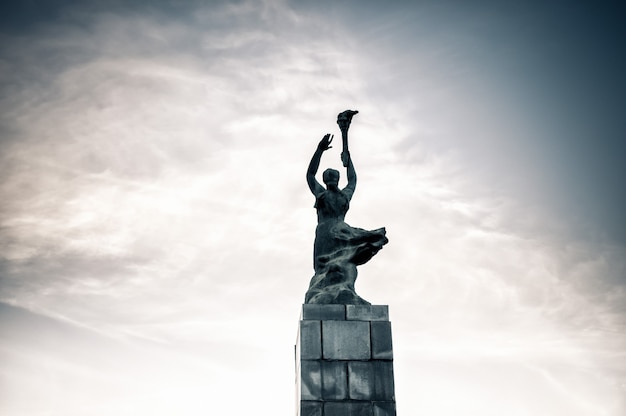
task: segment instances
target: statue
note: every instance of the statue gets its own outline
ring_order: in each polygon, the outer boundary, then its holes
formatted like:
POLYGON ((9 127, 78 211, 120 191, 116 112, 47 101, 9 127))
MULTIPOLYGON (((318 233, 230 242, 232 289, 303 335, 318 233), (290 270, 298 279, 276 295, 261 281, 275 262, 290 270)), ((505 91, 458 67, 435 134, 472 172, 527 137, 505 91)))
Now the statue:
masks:
POLYGON ((330 148, 333 138, 332 134, 326 134, 319 143, 307 170, 307 182, 316 199, 315 206, 317 212, 318 224, 316 230, 314 246, 314 266, 315 274, 311 280, 309 288, 305 296, 305 303, 318 304, 371 304, 356 294, 354 286, 357 275, 357 266, 367 263, 387 242, 385 227, 370 231, 352 227, 343 221, 349 208, 349 204, 356 187, 356 174, 348 148, 348 131, 352 118, 358 111, 347 110, 339 114, 337 121, 342 133, 343 144, 342 161, 347 170, 348 185, 341 190, 338 188, 339 172, 333 169, 328 169, 323 172, 323 180, 326 190, 315 178, 320 164, 322 153, 330 148))

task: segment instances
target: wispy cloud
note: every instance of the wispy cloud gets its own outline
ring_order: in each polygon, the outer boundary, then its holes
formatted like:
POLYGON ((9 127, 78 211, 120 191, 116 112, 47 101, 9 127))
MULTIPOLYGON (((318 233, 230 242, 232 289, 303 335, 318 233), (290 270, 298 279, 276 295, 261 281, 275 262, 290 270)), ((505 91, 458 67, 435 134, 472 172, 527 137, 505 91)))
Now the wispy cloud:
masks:
MULTIPOLYGON (((65 414, 83 414, 89 403, 98 403, 100 414, 166 414, 188 402, 186 415, 206 409, 205 389, 220 388, 212 397, 236 398, 242 379, 261 403, 283 388, 283 408, 291 410, 292 350, 298 310, 312 272, 311 260, 315 215, 303 175, 312 152, 323 133, 336 131, 334 116, 348 106, 361 110, 351 129, 351 148, 360 180, 347 222, 363 228, 387 227, 391 243, 359 272, 358 292, 373 302, 392 305, 399 409, 412 413, 457 414, 461 405, 470 414, 500 414, 507 403, 519 403, 520 414, 617 415, 623 409, 624 377, 623 359, 624 329, 624 247, 573 237, 566 222, 526 195, 503 192, 497 178, 487 182, 483 170, 456 151, 433 145, 437 139, 483 123, 470 124, 471 110, 461 118, 458 101, 469 107, 470 99, 461 89, 442 90, 437 60, 402 60, 407 66, 390 73, 382 58, 399 53, 373 41, 368 55, 350 52, 350 29, 278 2, 224 4, 169 17, 159 13, 106 13, 90 15, 84 26, 46 26, 36 33, 5 38, 3 44, 2 149, 0 153, 1 301, 44 315, 5 315, 12 331, 4 331, 4 363, 16 362, 2 375, 13 393, 3 409, 17 415, 27 404, 26 391, 46 399, 27 408, 34 414, 47 408, 65 414), (62 350, 62 335, 45 332, 34 338, 50 341, 21 357, 20 348, 42 328, 59 326, 48 318, 70 325, 85 358, 73 358, 62 350), (60 385, 76 387, 86 399, 68 404, 54 400, 60 385), (106 370, 102 343, 113 346, 122 364, 106 370), (447 118, 427 107, 430 101, 447 108, 458 124, 452 129, 447 118), (159 372, 138 395, 122 392, 146 381, 151 371, 159 372), (164 404, 157 392, 171 391, 172 380, 178 380, 171 402, 164 404), (150 356, 127 374, 123 368, 144 353, 150 356), (34 381, 42 365, 50 376, 45 383, 34 381), (443 399, 451 394, 460 399, 454 403, 443 399), (414 391, 425 392, 413 402, 414 391)), ((322 162, 340 168, 337 145, 322 162)), ((491 138, 504 134, 504 122, 483 133, 491 138)), ((428 43, 421 45, 425 56, 438 56, 428 43)), ((518 140, 530 131, 518 131, 510 140, 518 140)))

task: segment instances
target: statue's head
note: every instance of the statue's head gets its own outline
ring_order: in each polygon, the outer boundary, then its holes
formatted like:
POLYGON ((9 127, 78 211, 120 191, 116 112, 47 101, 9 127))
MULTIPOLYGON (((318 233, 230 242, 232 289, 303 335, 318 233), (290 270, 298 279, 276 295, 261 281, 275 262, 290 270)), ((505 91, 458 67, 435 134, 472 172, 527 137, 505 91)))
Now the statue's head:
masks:
POLYGON ((323 181, 329 189, 330 188, 335 187, 335 189, 338 185, 340 175, 338 171, 334 169, 328 168, 330 169, 326 169, 323 173, 323 181))

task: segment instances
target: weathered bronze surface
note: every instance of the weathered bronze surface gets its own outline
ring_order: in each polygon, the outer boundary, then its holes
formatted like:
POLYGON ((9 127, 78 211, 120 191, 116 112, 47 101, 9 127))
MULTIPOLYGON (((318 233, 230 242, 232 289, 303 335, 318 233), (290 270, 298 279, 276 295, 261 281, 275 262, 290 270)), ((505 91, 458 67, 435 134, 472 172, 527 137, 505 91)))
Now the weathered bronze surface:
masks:
POLYGON ((326 134, 319 143, 307 170, 307 182, 316 199, 315 205, 318 221, 314 245, 314 268, 315 272, 305 297, 305 303, 320 304, 370 304, 355 293, 354 285, 357 275, 357 266, 367 263, 387 242, 385 227, 370 231, 348 225, 344 220, 352 197, 356 189, 357 175, 348 148, 348 131, 352 118, 359 111, 347 110, 338 115, 337 121, 342 133, 343 144, 342 161, 347 170, 348 185, 342 189, 338 188, 339 172, 333 169, 327 169, 323 174, 324 187, 316 180, 315 176, 319 168, 323 152, 330 149, 333 138, 332 134, 326 134))

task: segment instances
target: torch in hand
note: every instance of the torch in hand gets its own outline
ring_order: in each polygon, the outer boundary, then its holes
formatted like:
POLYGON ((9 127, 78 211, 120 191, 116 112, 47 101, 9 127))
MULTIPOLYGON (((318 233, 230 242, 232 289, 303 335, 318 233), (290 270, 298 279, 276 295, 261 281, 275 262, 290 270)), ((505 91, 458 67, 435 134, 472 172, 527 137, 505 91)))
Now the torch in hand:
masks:
POLYGON ((342 133, 343 149, 341 155, 341 159, 344 167, 348 167, 349 161, 348 138, 348 130, 353 116, 359 112, 355 110, 347 110, 337 115, 337 123, 339 126, 342 133))

